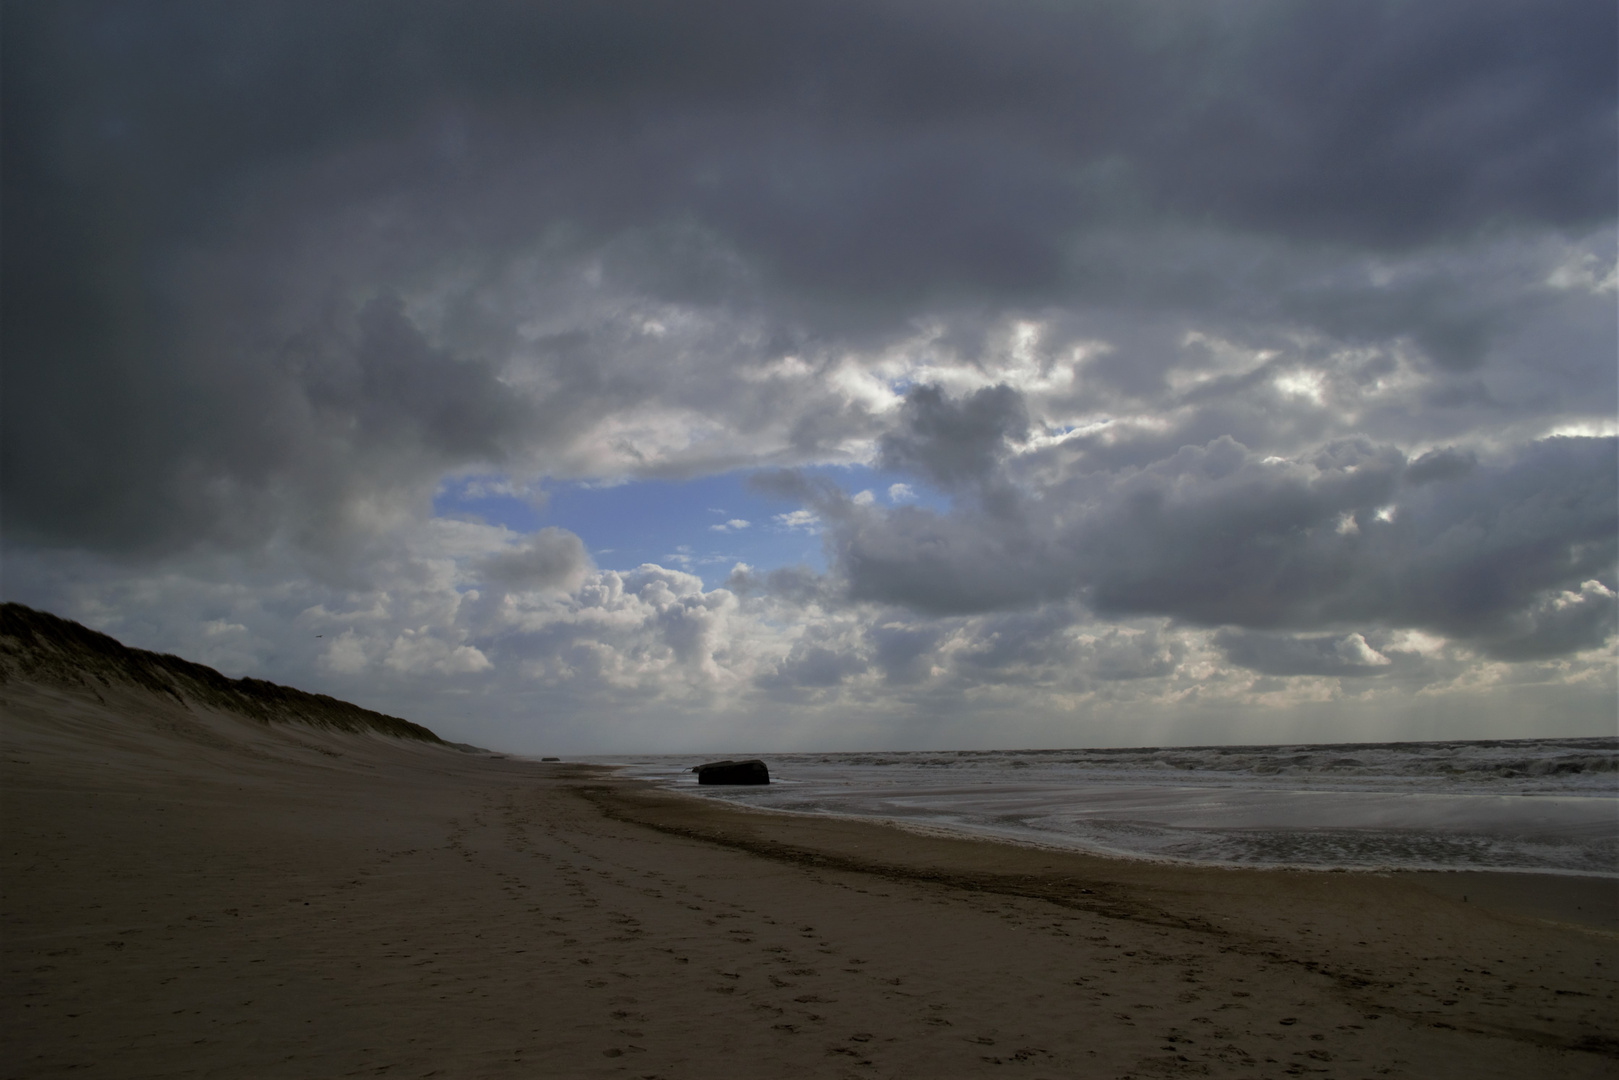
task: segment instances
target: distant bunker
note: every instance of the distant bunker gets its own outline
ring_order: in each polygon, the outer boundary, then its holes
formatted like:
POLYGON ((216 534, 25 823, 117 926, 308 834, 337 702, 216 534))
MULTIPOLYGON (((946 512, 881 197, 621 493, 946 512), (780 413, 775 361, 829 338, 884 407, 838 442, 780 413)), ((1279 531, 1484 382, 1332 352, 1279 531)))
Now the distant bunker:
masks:
POLYGON ((703 764, 690 770, 697 773, 699 785, 764 785, 770 782, 768 768, 762 760, 754 759, 743 761, 725 760, 703 764))

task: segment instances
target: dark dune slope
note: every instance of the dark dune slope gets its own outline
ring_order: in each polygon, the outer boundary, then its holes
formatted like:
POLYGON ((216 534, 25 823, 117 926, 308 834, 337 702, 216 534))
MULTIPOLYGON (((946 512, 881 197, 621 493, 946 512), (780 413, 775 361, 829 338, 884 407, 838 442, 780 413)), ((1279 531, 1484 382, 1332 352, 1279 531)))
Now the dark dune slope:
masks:
POLYGON ((348 732, 373 732, 397 738, 444 743, 437 735, 425 727, 340 700, 252 678, 230 679, 212 668, 176 657, 127 647, 115 639, 71 621, 15 603, 0 604, 0 687, 16 681, 58 686, 98 694, 99 689, 141 688, 187 707, 194 705, 235 714, 265 724, 294 723, 348 732))

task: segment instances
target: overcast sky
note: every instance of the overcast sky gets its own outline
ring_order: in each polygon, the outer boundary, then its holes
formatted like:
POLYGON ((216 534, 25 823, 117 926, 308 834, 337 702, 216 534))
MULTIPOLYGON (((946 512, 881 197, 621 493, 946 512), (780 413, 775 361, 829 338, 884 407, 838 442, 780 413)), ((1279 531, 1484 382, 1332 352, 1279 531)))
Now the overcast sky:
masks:
POLYGON ((1611 0, 957 2, 139 3, 7 3, 3 29, 3 594, 217 668, 333 694, 429 724, 449 737, 530 753, 1180 744, 1615 733, 1619 387, 1616 334, 1616 10, 1611 0))

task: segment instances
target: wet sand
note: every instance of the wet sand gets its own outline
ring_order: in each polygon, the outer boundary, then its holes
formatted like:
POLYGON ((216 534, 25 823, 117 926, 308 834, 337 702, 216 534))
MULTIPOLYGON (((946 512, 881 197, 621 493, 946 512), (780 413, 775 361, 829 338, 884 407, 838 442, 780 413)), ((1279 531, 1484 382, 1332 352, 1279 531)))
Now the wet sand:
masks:
POLYGON ((1594 1077, 1619 1075, 1619 953, 1613 882, 1525 875, 1376 875, 1174 868, 909 832, 866 822, 750 812, 639 786, 592 767, 478 756, 380 737, 255 724, 132 690, 80 693, 12 683, 3 689, 4 1076, 806 1077, 1096 1077, 1221 1076, 1594 1077))

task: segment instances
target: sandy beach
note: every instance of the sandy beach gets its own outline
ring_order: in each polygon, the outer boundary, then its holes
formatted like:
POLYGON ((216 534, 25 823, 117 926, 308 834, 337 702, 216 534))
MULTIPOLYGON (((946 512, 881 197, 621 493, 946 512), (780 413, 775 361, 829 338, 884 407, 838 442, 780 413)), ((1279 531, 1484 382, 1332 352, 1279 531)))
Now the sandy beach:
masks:
POLYGON ((1521 875, 1391 875, 1176 868, 911 832, 867 822, 745 811, 628 782, 599 767, 509 759, 387 737, 263 723, 117 684, 91 691, 12 680, 3 696, 5 1076, 190 1076, 1067 1077, 1229 1076, 1592 1077, 1619 1075, 1619 950, 1613 881, 1521 875))

